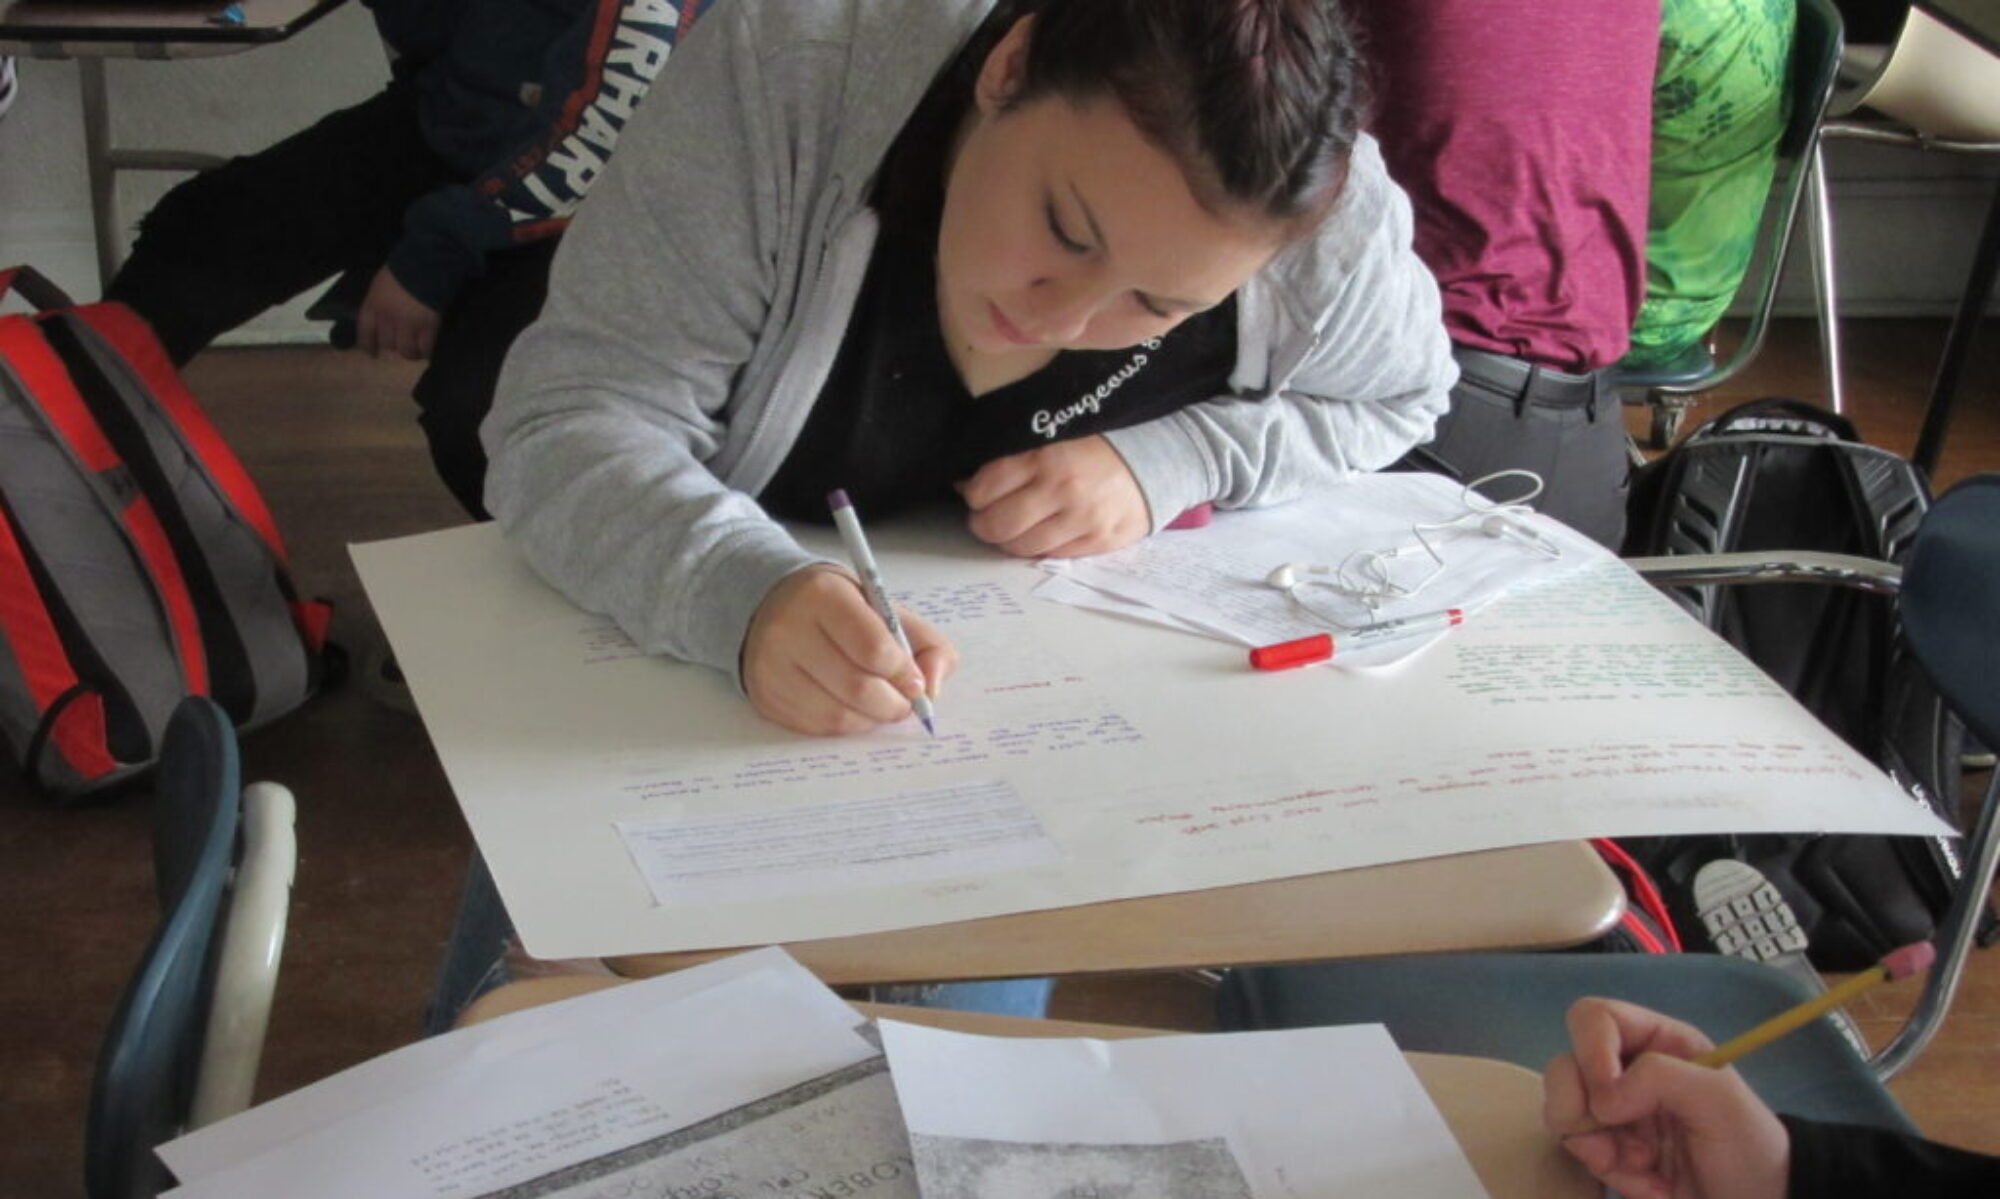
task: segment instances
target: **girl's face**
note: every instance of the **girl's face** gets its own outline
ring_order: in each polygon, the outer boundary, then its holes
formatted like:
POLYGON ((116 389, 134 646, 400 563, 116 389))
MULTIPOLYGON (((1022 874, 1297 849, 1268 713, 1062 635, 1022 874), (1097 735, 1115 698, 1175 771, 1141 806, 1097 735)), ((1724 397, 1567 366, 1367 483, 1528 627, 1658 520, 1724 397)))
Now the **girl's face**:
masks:
POLYGON ((944 333, 957 349, 980 354, 1019 355, 1073 349, 1120 349, 1162 334, 1190 315, 1223 302, 1282 247, 1284 235, 1272 222, 1217 216, 1199 205, 1177 161, 1146 139, 1114 98, 1078 106, 1052 95, 1006 111, 1003 103, 1016 90, 1030 23, 1023 19, 990 55, 975 89, 975 101, 948 168, 938 259, 938 296, 944 333))

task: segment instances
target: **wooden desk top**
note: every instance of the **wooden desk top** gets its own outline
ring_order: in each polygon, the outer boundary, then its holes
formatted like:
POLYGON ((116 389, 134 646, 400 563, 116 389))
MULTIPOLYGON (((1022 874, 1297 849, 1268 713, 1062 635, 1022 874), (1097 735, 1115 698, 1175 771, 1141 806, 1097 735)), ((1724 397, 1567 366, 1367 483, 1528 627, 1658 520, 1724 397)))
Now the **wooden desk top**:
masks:
MULTIPOLYGON (((785 945, 786 950, 830 985, 966 980, 1267 964, 1406 953, 1559 948, 1586 942, 1610 930, 1624 913, 1624 888, 1587 843, 1562 842, 1407 862, 1273 881, 785 945)), ((610 958, 611 969, 633 978, 665 973, 740 951, 728 949, 610 958)))
POLYGON ((244 19, 239 24, 225 24, 213 19, 227 7, 227 0, 195 0, 191 3, 80 3, 69 0, 15 0, 0 6, 0 52, 47 58, 100 57, 164 58, 229 54, 289 38, 340 6, 346 0, 236 0, 244 19))
MULTIPOLYGON (((1448 1055, 1412 1053, 1405 1055, 1493 1199, 1597 1199, 1603 1191, 1540 1125, 1542 1086, 1538 1075, 1511 1063, 1448 1055)), ((889 1018, 959 1031, 998 1036, 1091 1037, 1108 1040, 1162 1034, 1157 1030, 1069 1021, 1042 1020, 939 1009, 856 1003, 855 1008, 867 1018, 889 1018)), ((465 1011, 460 1024, 468 1024, 617 984, 616 980, 586 976, 553 976, 509 984, 486 995, 465 1011)))

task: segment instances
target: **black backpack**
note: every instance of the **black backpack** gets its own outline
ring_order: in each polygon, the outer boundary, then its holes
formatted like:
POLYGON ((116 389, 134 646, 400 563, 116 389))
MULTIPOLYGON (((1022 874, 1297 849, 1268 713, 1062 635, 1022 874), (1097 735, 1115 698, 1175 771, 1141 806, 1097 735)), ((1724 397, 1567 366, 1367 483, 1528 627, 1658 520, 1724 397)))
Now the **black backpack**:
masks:
MULTIPOLYGON (((1845 418, 1797 400, 1765 399, 1743 404, 1705 423, 1676 448, 1634 474, 1625 556, 1629 557, 1767 550, 1817 550, 1901 562, 1930 501, 1926 481, 1907 460, 1863 442, 1845 418)), ((1900 645, 1892 599, 1825 584, 1684 587, 1671 592, 1700 621, 1736 646, 1863 755, 1876 762, 1912 795, 1956 827, 1963 731, 1900 645)), ((1810 959, 1823 970, 1863 969, 1897 946, 1931 938, 1962 868, 1957 841, 1935 838, 1803 834, 1637 838, 1624 843, 1655 877, 1680 928, 1700 929, 1691 898, 1693 873, 1718 856, 1745 860, 1768 876, 1793 907, 1810 940, 1810 959)))

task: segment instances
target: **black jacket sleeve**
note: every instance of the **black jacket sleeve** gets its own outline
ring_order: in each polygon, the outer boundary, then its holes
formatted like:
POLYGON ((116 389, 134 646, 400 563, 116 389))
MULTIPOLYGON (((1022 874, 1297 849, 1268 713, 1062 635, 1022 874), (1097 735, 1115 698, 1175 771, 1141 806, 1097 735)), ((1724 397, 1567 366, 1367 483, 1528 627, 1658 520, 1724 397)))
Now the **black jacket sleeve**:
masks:
MULTIPOLYGON (((466 281, 483 273, 486 255, 560 233, 609 158, 622 129, 678 41, 713 0, 685 0, 677 5, 655 0, 585 0, 571 24, 543 53, 534 95, 513 110, 509 144, 486 151, 484 162, 461 163, 476 172, 465 182, 441 188, 417 200, 406 212, 404 233, 387 261, 391 274, 415 297, 436 310, 449 306, 466 281)), ((480 62, 463 62, 491 39, 459 30, 445 56, 426 69, 448 75, 434 84, 470 106, 484 100, 480 62)), ((474 4, 458 18, 462 21, 497 19, 474 4)), ((451 159, 462 155, 438 143, 447 136, 428 128, 425 134, 451 159)))
POLYGON ((1910 1135, 1872 1127, 1814 1122, 1790 1116, 1780 1116, 1792 1138, 1788 1199, 1994 1199, 2000 1195, 2000 1158, 1945 1146, 1910 1135))

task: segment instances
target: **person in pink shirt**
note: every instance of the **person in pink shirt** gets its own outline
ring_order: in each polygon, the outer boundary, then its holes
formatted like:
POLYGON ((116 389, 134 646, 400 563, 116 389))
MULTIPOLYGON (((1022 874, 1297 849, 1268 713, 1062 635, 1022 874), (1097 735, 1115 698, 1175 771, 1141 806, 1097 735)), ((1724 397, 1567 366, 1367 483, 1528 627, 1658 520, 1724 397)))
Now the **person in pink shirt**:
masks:
MULTIPOLYGON (((1470 481, 1502 469, 1531 469, 1545 480, 1536 507, 1615 548, 1622 538, 1628 461, 1620 407, 1604 371, 1625 354, 1644 293, 1654 71, 1660 34, 1658 1, 1559 0, 1500 8, 1480 0, 1355 0, 1352 7, 1373 72, 1377 97, 1373 122, 1391 177, 1407 191, 1415 210, 1415 250, 1437 277, 1461 378, 1432 442, 1414 453, 1410 462, 1470 481)), ((1490 493, 1509 498, 1520 493, 1520 480, 1501 480, 1490 493)))

